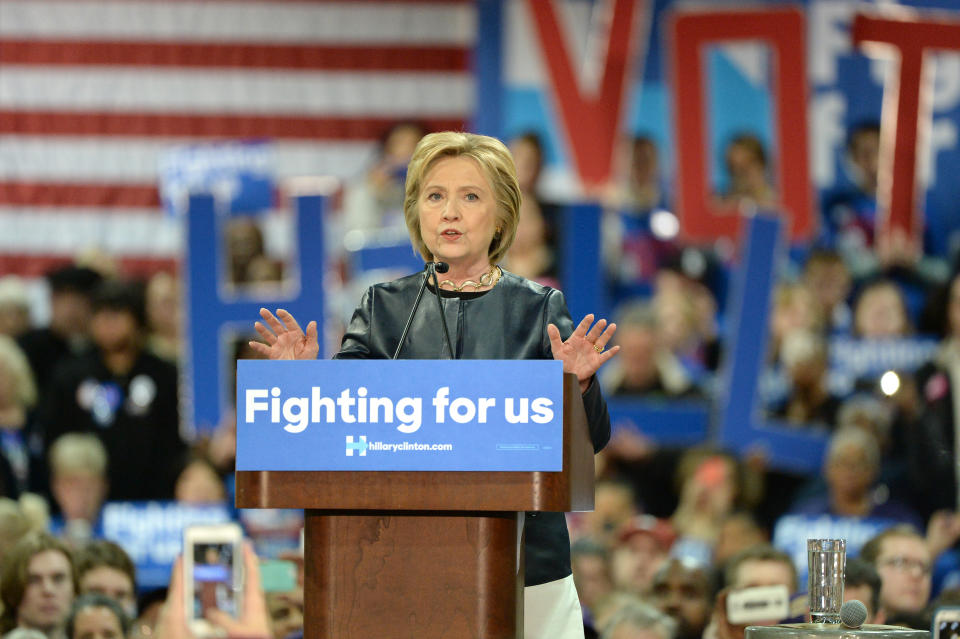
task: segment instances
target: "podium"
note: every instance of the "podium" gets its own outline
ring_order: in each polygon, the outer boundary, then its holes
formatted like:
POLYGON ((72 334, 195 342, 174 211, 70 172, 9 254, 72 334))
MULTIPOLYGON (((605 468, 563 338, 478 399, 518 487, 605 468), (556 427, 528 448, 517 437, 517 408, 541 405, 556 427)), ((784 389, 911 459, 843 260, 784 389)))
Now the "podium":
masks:
POLYGON ((525 511, 568 511, 593 509, 594 456, 577 378, 573 374, 563 374, 563 468, 562 472, 308 471, 237 471, 236 476, 236 505, 241 508, 301 508, 305 510, 305 639, 381 639, 407 637, 422 639, 518 639, 523 636, 523 525, 525 511))

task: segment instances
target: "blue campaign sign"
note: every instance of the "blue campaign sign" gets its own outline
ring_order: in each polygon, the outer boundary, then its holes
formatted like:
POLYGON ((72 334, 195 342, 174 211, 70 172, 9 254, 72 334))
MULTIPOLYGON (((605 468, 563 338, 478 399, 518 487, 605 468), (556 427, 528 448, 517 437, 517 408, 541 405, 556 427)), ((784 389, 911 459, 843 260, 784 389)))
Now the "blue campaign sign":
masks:
POLYGON ((562 471, 562 362, 550 360, 348 360, 282 361, 243 360, 237 363, 237 471, 562 471))
POLYGON ((113 541, 123 547, 135 564, 138 584, 143 589, 165 587, 169 582, 170 572, 173 562, 182 551, 184 528, 191 525, 216 524, 231 521, 230 512, 225 504, 190 505, 173 502, 109 502, 104 507, 101 520, 104 538, 113 541))
POLYGON ((225 209, 232 213, 256 212, 271 207, 274 197, 274 159, 271 145, 265 141, 229 141, 173 148, 160 158, 160 182, 161 198, 166 209, 172 214, 186 213, 189 195, 195 193, 213 193, 221 203, 227 205, 225 209))

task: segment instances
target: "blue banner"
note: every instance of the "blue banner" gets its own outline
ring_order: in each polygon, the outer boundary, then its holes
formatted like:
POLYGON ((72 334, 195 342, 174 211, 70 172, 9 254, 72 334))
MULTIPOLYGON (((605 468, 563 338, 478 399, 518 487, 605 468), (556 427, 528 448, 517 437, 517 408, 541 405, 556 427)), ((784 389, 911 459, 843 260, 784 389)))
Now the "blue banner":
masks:
POLYGON ((172 214, 186 213, 189 195, 195 193, 212 193, 229 213, 242 213, 257 212, 271 207, 274 200, 274 160, 271 145, 265 141, 231 141, 181 147, 170 150, 162 156, 160 163, 160 184, 161 198, 167 211, 172 214))
POLYGON ((223 523, 231 521, 229 510, 225 504, 213 504, 205 506, 190 505, 173 502, 110 502, 105 505, 102 514, 102 536, 120 545, 129 554, 135 565, 138 585, 142 589, 159 588, 168 586, 172 563, 182 551, 184 528, 191 525, 223 523))
POLYGON ((562 362, 550 360, 435 360, 269 361, 245 360, 238 362, 237 429, 237 470, 271 471, 562 471, 562 362))

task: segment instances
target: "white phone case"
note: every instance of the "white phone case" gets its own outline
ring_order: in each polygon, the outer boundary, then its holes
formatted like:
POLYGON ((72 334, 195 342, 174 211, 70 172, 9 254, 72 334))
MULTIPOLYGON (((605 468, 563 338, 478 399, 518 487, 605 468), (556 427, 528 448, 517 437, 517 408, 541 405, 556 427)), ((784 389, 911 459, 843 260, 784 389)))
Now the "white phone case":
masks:
POLYGON ((216 607, 239 619, 241 612, 243 577, 243 562, 242 531, 236 523, 189 526, 184 532, 184 604, 190 630, 199 637, 210 637, 223 636, 218 630, 204 618, 204 611, 210 607, 216 607))

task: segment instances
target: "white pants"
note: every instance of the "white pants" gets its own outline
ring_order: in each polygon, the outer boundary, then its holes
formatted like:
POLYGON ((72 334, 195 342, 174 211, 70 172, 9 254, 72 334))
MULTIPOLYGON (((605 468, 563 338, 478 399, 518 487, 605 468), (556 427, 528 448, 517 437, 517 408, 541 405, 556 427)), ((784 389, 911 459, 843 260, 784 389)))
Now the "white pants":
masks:
POLYGON ((524 639, 584 639, 582 612, 572 575, 563 579, 524 588, 524 639))

